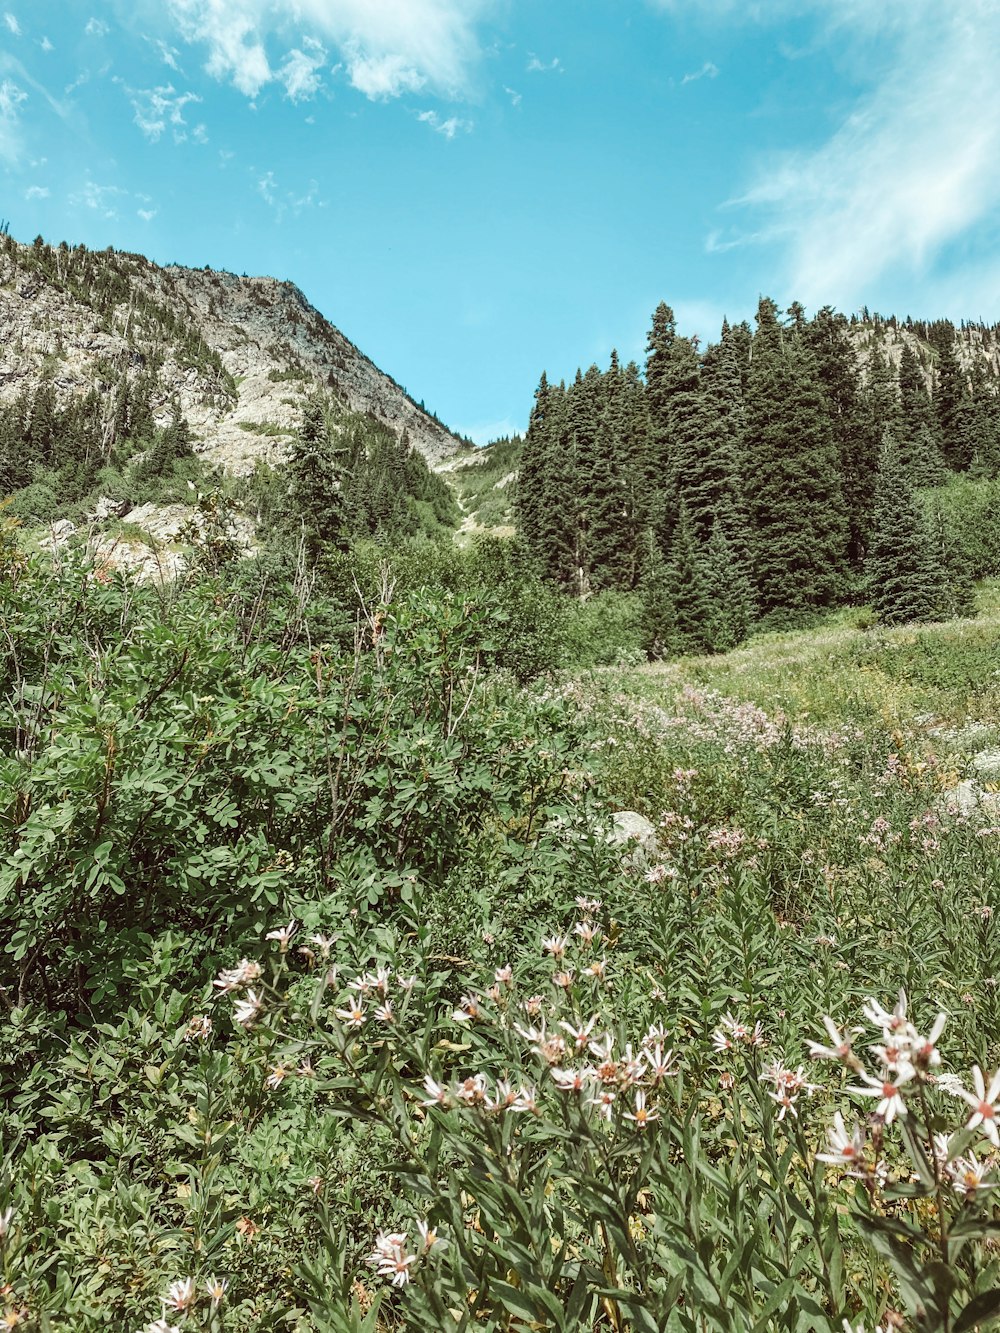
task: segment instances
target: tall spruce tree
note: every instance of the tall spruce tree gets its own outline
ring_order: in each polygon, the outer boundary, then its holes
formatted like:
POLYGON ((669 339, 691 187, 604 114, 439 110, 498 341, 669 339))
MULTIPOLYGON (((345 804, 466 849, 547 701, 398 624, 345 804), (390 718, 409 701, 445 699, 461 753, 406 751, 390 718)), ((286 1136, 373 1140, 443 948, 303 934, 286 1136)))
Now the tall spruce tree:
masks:
POLYGON ((865 574, 873 611, 881 622, 889 625, 933 620, 941 616, 945 582, 944 572, 934 552, 932 536, 903 464, 892 432, 887 432, 876 482, 871 539, 865 567, 865 574))
POLYGON ((846 318, 824 306, 807 325, 800 322, 798 327, 801 338, 814 357, 834 443, 839 456, 844 501, 850 530, 849 557, 852 567, 860 572, 867 539, 871 505, 878 462, 880 435, 865 404, 861 377, 846 318))
POLYGON ((746 490, 753 535, 757 599, 762 614, 774 622, 789 623, 819 608, 834 605, 845 593, 850 534, 843 494, 842 467, 814 359, 797 338, 784 336, 774 302, 764 298, 759 306, 747 392, 746 490))
POLYGON ((721 524, 716 524, 708 544, 703 564, 705 585, 709 601, 709 612, 706 639, 711 651, 724 652, 737 647, 746 640, 755 614, 755 604, 753 588, 743 563, 735 558, 721 524))

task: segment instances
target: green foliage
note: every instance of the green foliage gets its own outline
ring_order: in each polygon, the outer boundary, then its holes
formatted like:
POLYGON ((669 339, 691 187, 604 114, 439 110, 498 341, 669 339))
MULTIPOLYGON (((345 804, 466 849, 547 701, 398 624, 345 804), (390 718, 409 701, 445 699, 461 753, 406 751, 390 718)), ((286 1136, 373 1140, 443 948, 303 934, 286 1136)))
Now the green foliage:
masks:
POLYGON ((946 596, 946 570, 936 550, 931 530, 917 502, 897 447, 890 436, 881 457, 875 493, 871 543, 865 568, 873 611, 887 625, 941 619, 946 596))
MULTIPOLYGON (((870 1326, 903 1308, 914 1330, 960 1329, 984 1320, 998 1285, 986 1141, 936 1075, 997 1066, 998 856, 990 809, 953 814, 946 795, 963 770, 962 740, 924 730, 926 709, 1000 733, 994 621, 911 631, 775 636, 723 658, 525 688, 486 668, 491 635, 514 656, 513 589, 532 586, 524 551, 494 539, 469 552, 413 541, 398 567, 409 588, 390 592, 383 549, 352 555, 352 636, 343 649, 294 625, 296 614, 318 627, 323 590, 282 580, 280 565, 224 566, 166 590, 138 589, 66 557, 58 569, 25 559, 8 539, 0 547, 5 642, 0 987, 0 1316, 59 1332, 142 1328, 161 1315, 182 1329, 417 1330, 457 1327, 662 1330, 683 1333, 870 1326), (934 1079, 905 1083, 909 1117, 867 1132, 857 1072, 804 1062, 826 1014, 851 1027, 868 995, 886 998, 903 985, 912 999, 906 1018, 926 1035, 936 1008, 949 1010, 934 1079), (655 844, 640 852, 608 841, 612 810, 643 810, 655 823, 655 844), (861 1121, 854 1160, 824 1163, 835 1112, 861 1121), (509 604, 473 594, 508 584, 509 604), (932 1151, 927 1135, 949 1132, 948 1152, 932 1151)), ((609 642, 630 619, 634 598, 605 592, 578 609, 609 642)), ((878 1069, 864 1038, 857 1057, 878 1069)))
POLYGON ((566 609, 563 632, 567 664, 580 668, 632 665, 645 657, 643 637, 643 608, 641 594, 608 591, 596 594, 584 601, 573 600, 566 609))
POLYGON ((1000 481, 953 476, 945 485, 923 494, 929 518, 937 511, 962 557, 972 578, 976 580, 1000 574, 1000 481))

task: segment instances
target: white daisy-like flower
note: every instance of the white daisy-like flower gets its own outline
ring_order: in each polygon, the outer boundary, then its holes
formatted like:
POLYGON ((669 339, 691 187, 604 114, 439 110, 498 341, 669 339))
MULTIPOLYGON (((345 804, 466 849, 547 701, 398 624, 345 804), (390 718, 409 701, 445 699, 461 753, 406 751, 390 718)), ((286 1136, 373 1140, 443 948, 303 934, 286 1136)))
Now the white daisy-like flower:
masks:
POLYGON ((817 1160, 838 1165, 855 1166, 862 1160, 865 1142, 864 1133, 860 1126, 855 1126, 849 1134, 841 1114, 838 1110, 834 1115, 834 1124, 828 1131, 829 1148, 827 1152, 817 1154, 817 1160))
POLYGON ((975 1092, 969 1092, 963 1088, 961 1094, 963 1098, 973 1109, 973 1114, 966 1124, 967 1129, 981 1128, 981 1132, 987 1136, 995 1147, 1000 1148, 1000 1135, 997 1124, 997 1104, 1000 1099, 1000 1070, 995 1072, 987 1088, 981 1069, 977 1064, 971 1068, 975 1092))
POLYGON ((874 1114, 883 1118, 887 1125, 897 1118, 904 1118, 907 1114, 907 1109, 900 1090, 902 1086, 915 1076, 911 1068, 902 1070, 892 1076, 893 1081, 875 1078, 864 1071, 860 1071, 860 1077, 864 1080, 866 1087, 851 1086, 847 1091, 858 1095, 877 1097, 881 1098, 874 1114))
POLYGON ((900 989, 895 1007, 891 1012, 886 1010, 875 998, 869 996, 863 1007, 864 1014, 874 1026, 886 1032, 898 1032, 906 1027, 907 1001, 905 991, 900 989))
POLYGON ((941 1056, 937 1049, 937 1042, 946 1024, 947 1016, 939 1012, 930 1031, 926 1037, 915 1035, 911 1043, 910 1057, 913 1063, 918 1069, 925 1070, 938 1066, 941 1062, 941 1056))
POLYGON ((417 1220, 417 1228, 422 1240, 425 1253, 435 1249, 444 1249, 448 1243, 446 1239, 438 1235, 436 1228, 431 1228, 427 1221, 417 1220))
POLYGON ((366 1262, 376 1270, 380 1276, 390 1279, 394 1286, 405 1286, 410 1280, 410 1268, 418 1256, 406 1254, 407 1236, 403 1233, 380 1233, 376 1239, 374 1251, 367 1257, 366 1262))
POLYGON ((646 1095, 644 1089, 638 1089, 635 1094, 635 1107, 634 1112, 624 1112, 625 1118, 633 1121, 638 1129, 644 1129, 652 1122, 660 1118, 657 1112, 646 1107, 646 1095))
POLYGON ((996 1188, 996 1182, 992 1181, 986 1182, 985 1177, 991 1169, 990 1163, 979 1161, 971 1151, 967 1156, 957 1158, 950 1165, 950 1173, 955 1190, 964 1197, 971 1198, 980 1190, 996 1188))
POLYGON ((263 1007, 263 998, 253 989, 247 991, 245 998, 236 1002, 233 1013, 234 1021, 239 1025, 245 1027, 251 1026, 259 1016, 263 1007))
POLYGON ((197 1299, 197 1290, 195 1280, 192 1276, 174 1281, 169 1287, 167 1296, 164 1303, 168 1308, 181 1312, 185 1312, 191 1308, 197 1299))
POLYGON ((278 942, 282 953, 286 952, 290 941, 298 929, 298 924, 294 919, 286 925, 271 931, 266 934, 265 939, 269 941, 274 941, 278 942))

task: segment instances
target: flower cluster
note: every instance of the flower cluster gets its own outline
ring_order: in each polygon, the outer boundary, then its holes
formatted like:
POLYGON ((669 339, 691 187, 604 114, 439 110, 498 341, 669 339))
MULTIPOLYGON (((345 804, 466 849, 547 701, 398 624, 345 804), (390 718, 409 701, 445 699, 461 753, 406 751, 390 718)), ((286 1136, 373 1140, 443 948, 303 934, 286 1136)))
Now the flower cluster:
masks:
POLYGON ((765 1044, 762 1024, 758 1021, 751 1027, 735 1018, 729 1011, 721 1019, 720 1026, 713 1032, 713 1044, 718 1052, 728 1052, 739 1046, 760 1047, 765 1044))
POLYGON ((419 1250, 410 1252, 410 1238, 406 1232, 380 1232, 376 1239, 374 1250, 368 1255, 366 1262, 375 1269, 378 1275, 389 1280, 393 1286, 405 1286, 411 1279, 411 1269, 421 1257, 446 1247, 447 1243, 426 1221, 418 1221, 417 1227, 421 1242, 419 1250))
MULTIPOLYGON (((924 1036, 908 1018, 906 993, 901 990, 892 1011, 871 998, 865 1002, 863 1014, 882 1039, 868 1044, 866 1049, 874 1057, 875 1073, 870 1071, 854 1049, 853 1038, 865 1030, 843 1031, 828 1017, 823 1020, 831 1045, 809 1042, 813 1058, 838 1061, 849 1069, 860 1081, 846 1090, 851 1094, 877 1099, 873 1121, 878 1128, 909 1116, 911 1095, 932 1087, 967 1103, 971 1110, 964 1127, 968 1131, 978 1130, 996 1148, 1000 1148, 1000 1133, 997 1122, 1000 1111, 1000 1070, 987 1082, 979 1066, 972 1066, 972 1090, 952 1075, 935 1073, 942 1061, 937 1045, 946 1023, 946 1015, 940 1012, 924 1036)), ((939 1180, 950 1185, 961 1197, 970 1198, 983 1189, 993 1188, 996 1183, 985 1179, 993 1164, 970 1153, 960 1155, 952 1136, 940 1133, 933 1138, 933 1165, 939 1180)), ((870 1182, 884 1175, 884 1169, 866 1159, 866 1132, 860 1125, 848 1130, 839 1111, 828 1134, 828 1151, 817 1155, 820 1161, 850 1168, 849 1173, 870 1182)))

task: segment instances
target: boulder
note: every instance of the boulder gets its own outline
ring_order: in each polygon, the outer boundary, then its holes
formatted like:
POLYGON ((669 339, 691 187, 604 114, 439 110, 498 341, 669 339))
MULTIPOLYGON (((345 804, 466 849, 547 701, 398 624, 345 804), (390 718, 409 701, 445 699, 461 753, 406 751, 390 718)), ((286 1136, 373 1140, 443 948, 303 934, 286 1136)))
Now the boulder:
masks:
POLYGON ((612 817, 612 826, 608 839, 611 844, 622 846, 625 854, 625 860, 638 868, 644 868, 659 857, 659 852, 655 826, 641 814, 633 811, 618 811, 612 817))

